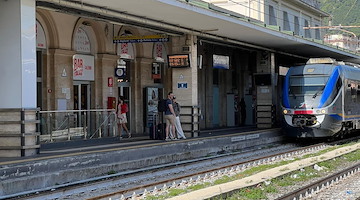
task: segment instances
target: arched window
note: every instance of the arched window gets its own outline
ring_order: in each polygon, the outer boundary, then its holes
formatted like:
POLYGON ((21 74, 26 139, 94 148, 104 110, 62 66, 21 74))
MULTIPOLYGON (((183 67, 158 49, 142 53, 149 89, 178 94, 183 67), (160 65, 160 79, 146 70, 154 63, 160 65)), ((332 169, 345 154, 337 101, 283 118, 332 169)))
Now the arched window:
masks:
POLYGON ((83 29, 79 27, 76 32, 75 34, 74 41, 74 50, 78 52, 85 53, 91 53, 91 44, 89 38, 87 34, 83 29))

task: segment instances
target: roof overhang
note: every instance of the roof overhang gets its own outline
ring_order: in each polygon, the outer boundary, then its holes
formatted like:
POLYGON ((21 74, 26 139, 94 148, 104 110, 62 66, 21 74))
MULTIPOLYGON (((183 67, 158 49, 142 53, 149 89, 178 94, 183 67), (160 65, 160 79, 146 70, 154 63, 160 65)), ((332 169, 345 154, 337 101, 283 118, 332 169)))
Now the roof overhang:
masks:
POLYGON ((268 28, 261 24, 244 19, 206 8, 205 4, 197 5, 191 4, 184 1, 170 0, 108 0, 104 1, 92 0, 83 0, 79 1, 71 0, 37 0, 38 7, 56 10, 60 12, 66 12, 92 18, 99 19, 120 24, 124 24, 146 28, 161 33, 166 33, 172 35, 193 34, 205 38, 213 39, 222 42, 275 52, 289 54, 306 58, 315 57, 332 57, 336 59, 356 63, 360 63, 360 56, 349 51, 345 51, 323 44, 319 43, 290 34, 268 28))

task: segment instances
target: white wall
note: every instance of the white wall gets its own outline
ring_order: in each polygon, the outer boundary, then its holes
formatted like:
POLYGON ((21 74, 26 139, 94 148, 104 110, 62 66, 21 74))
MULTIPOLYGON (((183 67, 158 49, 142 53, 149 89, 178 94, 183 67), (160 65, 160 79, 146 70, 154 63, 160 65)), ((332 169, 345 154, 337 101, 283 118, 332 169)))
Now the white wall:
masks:
POLYGON ((35 11, 35 0, 12 0, 10 1, 0 1, 0 60, 0 67, 1 71, 0 76, 0 96, 1 94, 0 108, 36 108, 36 58, 35 11))

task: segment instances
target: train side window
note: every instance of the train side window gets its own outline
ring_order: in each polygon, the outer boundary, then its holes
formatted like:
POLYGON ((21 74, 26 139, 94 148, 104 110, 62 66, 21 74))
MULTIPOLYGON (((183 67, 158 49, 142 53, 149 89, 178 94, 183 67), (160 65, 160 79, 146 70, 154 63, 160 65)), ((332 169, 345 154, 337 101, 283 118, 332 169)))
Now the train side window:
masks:
POLYGON ((351 95, 352 102, 356 102, 357 100, 357 84, 353 81, 351 81, 350 93, 351 95))
POLYGON ((360 102, 360 85, 358 85, 357 90, 357 102, 360 102))
POLYGON ((342 82, 341 78, 338 78, 336 85, 336 94, 337 94, 339 90, 340 90, 342 86, 342 82))

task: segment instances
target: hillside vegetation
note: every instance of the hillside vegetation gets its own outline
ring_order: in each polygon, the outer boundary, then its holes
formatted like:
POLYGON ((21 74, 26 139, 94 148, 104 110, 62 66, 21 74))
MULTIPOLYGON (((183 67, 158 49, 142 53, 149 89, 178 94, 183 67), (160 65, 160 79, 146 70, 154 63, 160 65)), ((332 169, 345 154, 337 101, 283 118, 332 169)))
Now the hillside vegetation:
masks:
MULTIPOLYGON (((349 25, 360 26, 360 0, 320 0, 321 4, 321 10, 322 10, 328 13, 332 16, 332 24, 333 26, 341 24, 342 25, 349 25)), ((360 36, 360 27, 358 28, 345 29, 353 32, 358 36, 360 36)))

